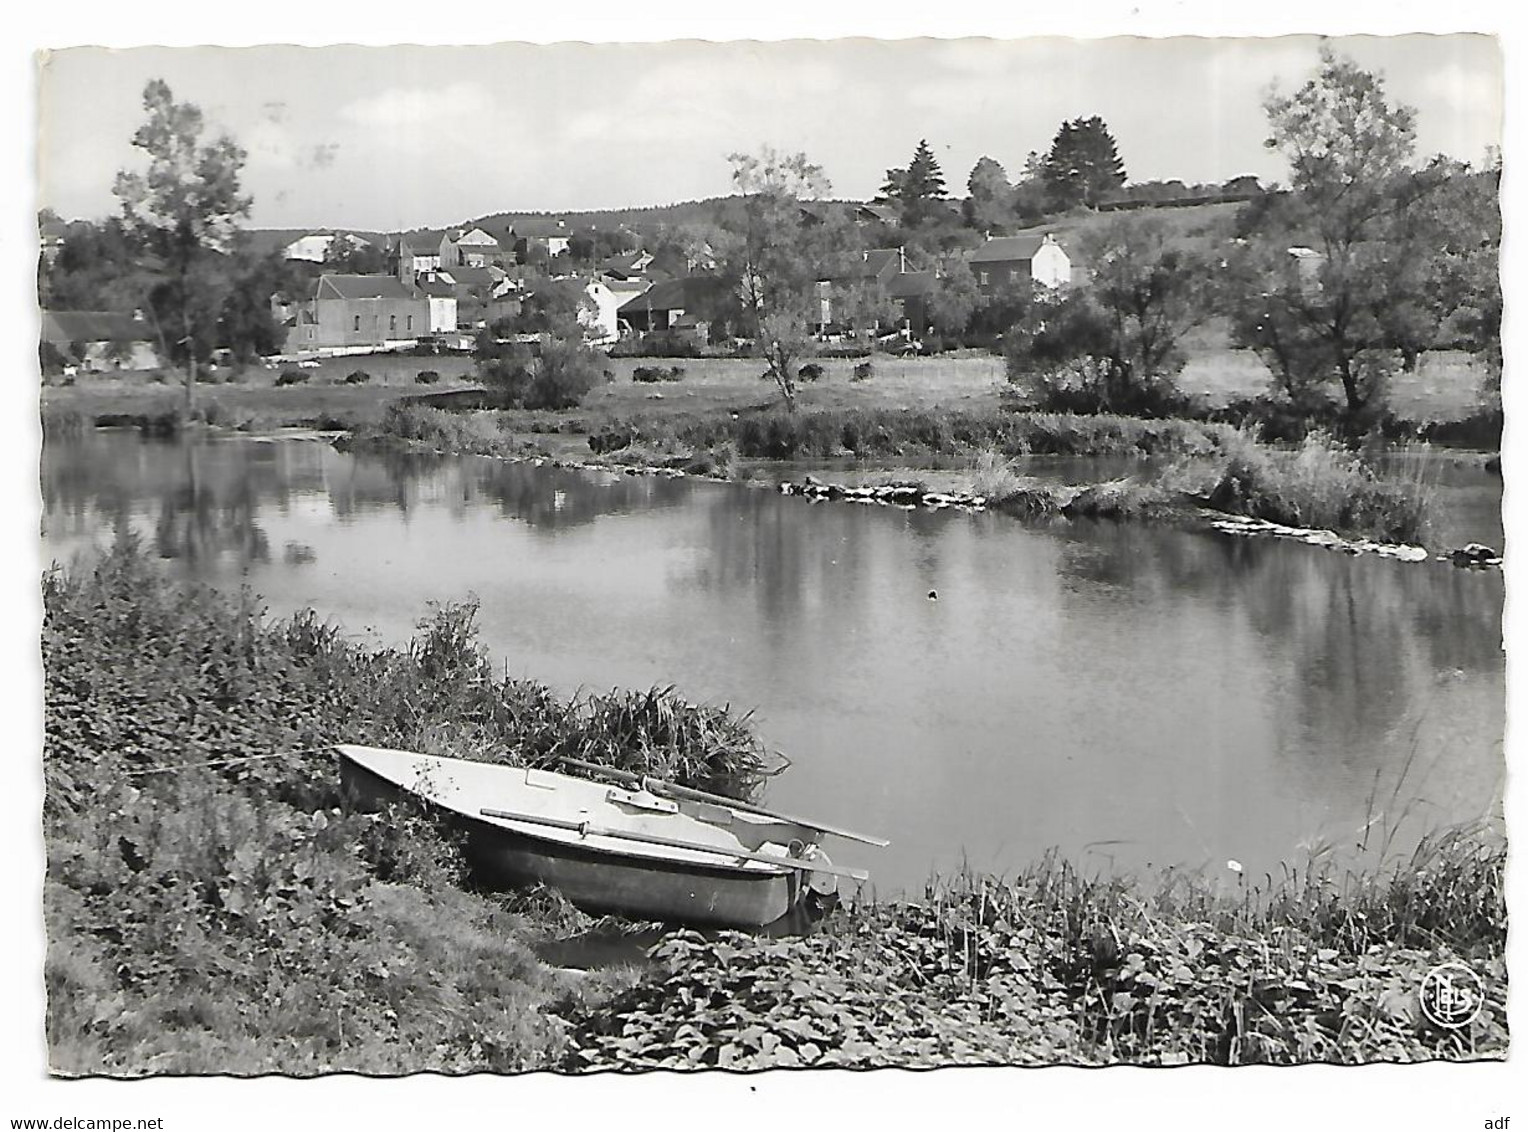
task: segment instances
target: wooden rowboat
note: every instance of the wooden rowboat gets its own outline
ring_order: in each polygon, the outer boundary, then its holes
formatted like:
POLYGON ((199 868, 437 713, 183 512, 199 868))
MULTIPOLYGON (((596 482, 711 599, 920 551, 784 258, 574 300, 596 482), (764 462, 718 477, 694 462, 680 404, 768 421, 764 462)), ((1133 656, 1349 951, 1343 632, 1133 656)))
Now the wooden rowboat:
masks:
POLYGON ((621 786, 549 771, 347 744, 337 746, 346 792, 361 805, 385 804, 409 793, 445 811, 465 833, 467 858, 477 878, 498 888, 548 884, 584 910, 696 925, 763 927, 790 913, 808 892, 832 893, 838 878, 869 879, 865 871, 832 865, 819 843, 827 832, 879 845, 883 841, 666 783, 578 763, 572 765, 615 779, 621 786))

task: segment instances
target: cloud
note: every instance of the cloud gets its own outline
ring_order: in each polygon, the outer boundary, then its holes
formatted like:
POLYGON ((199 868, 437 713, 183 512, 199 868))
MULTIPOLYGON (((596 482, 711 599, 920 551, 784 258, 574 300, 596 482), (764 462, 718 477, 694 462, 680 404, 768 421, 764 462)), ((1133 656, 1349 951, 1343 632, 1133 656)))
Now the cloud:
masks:
POLYGON ((339 142, 324 142, 313 146, 308 156, 307 164, 311 167, 316 169, 327 168, 333 164, 340 149, 339 142))
POLYGON ((1460 64, 1438 69, 1427 78, 1423 88, 1427 94, 1438 100, 1439 108, 1460 118, 1475 116, 1498 117, 1502 111, 1502 88, 1499 73, 1494 70, 1468 69, 1460 64))
POLYGON ((340 117, 363 126, 385 128, 426 126, 462 116, 484 114, 492 108, 492 100, 486 91, 476 83, 460 82, 442 87, 401 87, 388 89, 377 95, 353 101, 341 109, 340 117))
POLYGON ((286 128, 269 119, 264 119, 242 132, 238 139, 248 153, 251 164, 270 169, 289 170, 297 165, 297 147, 286 128))

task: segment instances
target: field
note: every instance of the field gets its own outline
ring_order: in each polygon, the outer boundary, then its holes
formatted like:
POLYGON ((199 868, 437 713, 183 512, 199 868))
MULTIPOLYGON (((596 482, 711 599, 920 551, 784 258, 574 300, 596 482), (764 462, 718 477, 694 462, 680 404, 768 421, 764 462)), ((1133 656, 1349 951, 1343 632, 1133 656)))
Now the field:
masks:
MULTIPOLYGON (((335 427, 377 422, 388 402, 404 396, 471 388, 473 364, 469 357, 376 355, 323 360, 300 386, 276 387, 279 369, 251 368, 224 384, 197 386, 198 404, 216 404, 225 419, 254 419, 259 424, 317 424, 327 420, 335 427), (372 375, 365 385, 345 385, 345 376, 358 368, 372 375), (422 369, 440 374, 438 384, 420 385, 415 376, 422 369)), ((914 410, 945 409, 979 412, 998 410, 1005 382, 1002 358, 974 351, 928 358, 875 356, 870 380, 852 381, 856 359, 822 359, 823 379, 800 385, 798 403, 804 409, 914 410)), ((650 384, 630 380, 636 366, 659 364, 653 359, 611 358, 605 363, 614 380, 593 390, 581 408, 547 416, 586 423, 591 432, 610 422, 632 418, 700 418, 767 408, 780 400, 774 384, 762 378, 763 363, 755 359, 665 359, 661 363, 684 368, 679 381, 650 384)), ((1425 354, 1416 373, 1396 375, 1390 401, 1397 416, 1418 421, 1457 421, 1474 411, 1480 377, 1467 355, 1453 351, 1425 354)), ((178 409, 184 395, 173 377, 160 381, 145 375, 81 378, 74 386, 45 385, 41 399, 48 412, 148 417, 178 409)), ((1216 404, 1266 391, 1269 372, 1251 352, 1228 349, 1219 328, 1206 327, 1188 343, 1189 362, 1179 381, 1184 390, 1216 404)))

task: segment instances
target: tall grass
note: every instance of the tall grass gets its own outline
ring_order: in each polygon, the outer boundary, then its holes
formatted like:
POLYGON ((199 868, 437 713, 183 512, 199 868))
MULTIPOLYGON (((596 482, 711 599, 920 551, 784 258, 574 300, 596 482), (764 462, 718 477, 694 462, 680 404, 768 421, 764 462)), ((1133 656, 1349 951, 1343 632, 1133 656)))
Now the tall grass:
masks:
POLYGON ((863 456, 975 454, 986 449, 1007 457, 1027 455, 1120 455, 1207 454, 1219 451, 1225 439, 1235 434, 1229 426, 1177 420, 1146 420, 1126 417, 1014 412, 1003 409, 984 411, 876 408, 784 411, 778 410, 728 417, 673 422, 655 418, 626 423, 637 435, 652 436, 672 428, 681 440, 698 448, 731 439, 742 457, 778 459, 822 458, 848 454, 863 456))
POLYGON ((383 440, 401 440, 451 453, 499 455, 510 453, 516 447, 503 429, 498 415, 492 412, 457 412, 404 401, 390 403, 379 424, 357 430, 352 439, 361 444, 383 440))
POLYGON ((1241 432, 1230 446, 1206 497, 1211 506, 1221 510, 1300 527, 1326 529, 1397 541, 1422 542, 1428 530, 1433 493, 1420 473, 1405 481, 1382 481, 1363 457, 1324 433, 1310 433, 1294 451, 1280 451, 1259 444, 1254 433, 1241 432))
POLYGON ((567 753, 628 766, 722 793, 751 794, 774 765, 743 717, 683 701, 670 689, 564 699, 536 682, 501 679, 477 642, 472 604, 445 605, 426 617, 405 649, 365 649, 311 613, 271 623, 253 597, 169 582, 129 540, 91 568, 49 572, 44 581, 46 918, 49 933, 47 1030, 53 1066, 64 1073, 410 1071, 517 1070, 545 1066, 561 1045, 545 1007, 568 989, 531 954, 538 936, 557 929, 513 901, 460 888, 463 867, 452 834, 409 806, 374 816, 344 813, 330 743, 350 741, 517 762, 547 762, 567 753))
POLYGON ((925 1067, 965 1064, 1144 1063, 1277 1064, 1503 1057, 1507 1044, 1503 843, 1463 828, 1435 836, 1412 862, 1339 889, 1327 869, 1313 868, 1256 891, 1216 883, 1197 873, 1168 872, 1154 879, 1086 875, 1054 855, 1006 879, 967 872, 929 882, 923 901, 860 905, 813 939, 773 941, 679 934, 654 949, 658 965, 643 980, 576 1024, 562 1065, 573 1070, 608 1066, 765 1068, 786 1066, 925 1067), (1488 1002, 1470 1028, 1451 1032, 1426 1023, 1414 994, 1426 972, 1443 961, 1465 962, 1481 976, 1488 1002))
POLYGON ((1019 474, 1008 457, 992 448, 984 448, 977 453, 970 468, 970 489, 973 494, 995 500, 1009 498, 1024 489, 1027 484, 1026 478, 1019 474))

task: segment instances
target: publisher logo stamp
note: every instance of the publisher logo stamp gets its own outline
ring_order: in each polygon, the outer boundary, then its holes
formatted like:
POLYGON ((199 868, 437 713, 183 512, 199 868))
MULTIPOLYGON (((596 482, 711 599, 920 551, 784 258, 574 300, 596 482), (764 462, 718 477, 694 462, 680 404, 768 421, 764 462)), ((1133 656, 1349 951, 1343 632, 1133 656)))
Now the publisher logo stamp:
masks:
POLYGON ((1474 971, 1460 963, 1446 963, 1433 968, 1423 979, 1418 994, 1421 1010, 1428 1020, 1441 1028, 1456 1029, 1468 1026, 1480 1012, 1484 1005, 1485 989, 1481 979, 1474 971))

